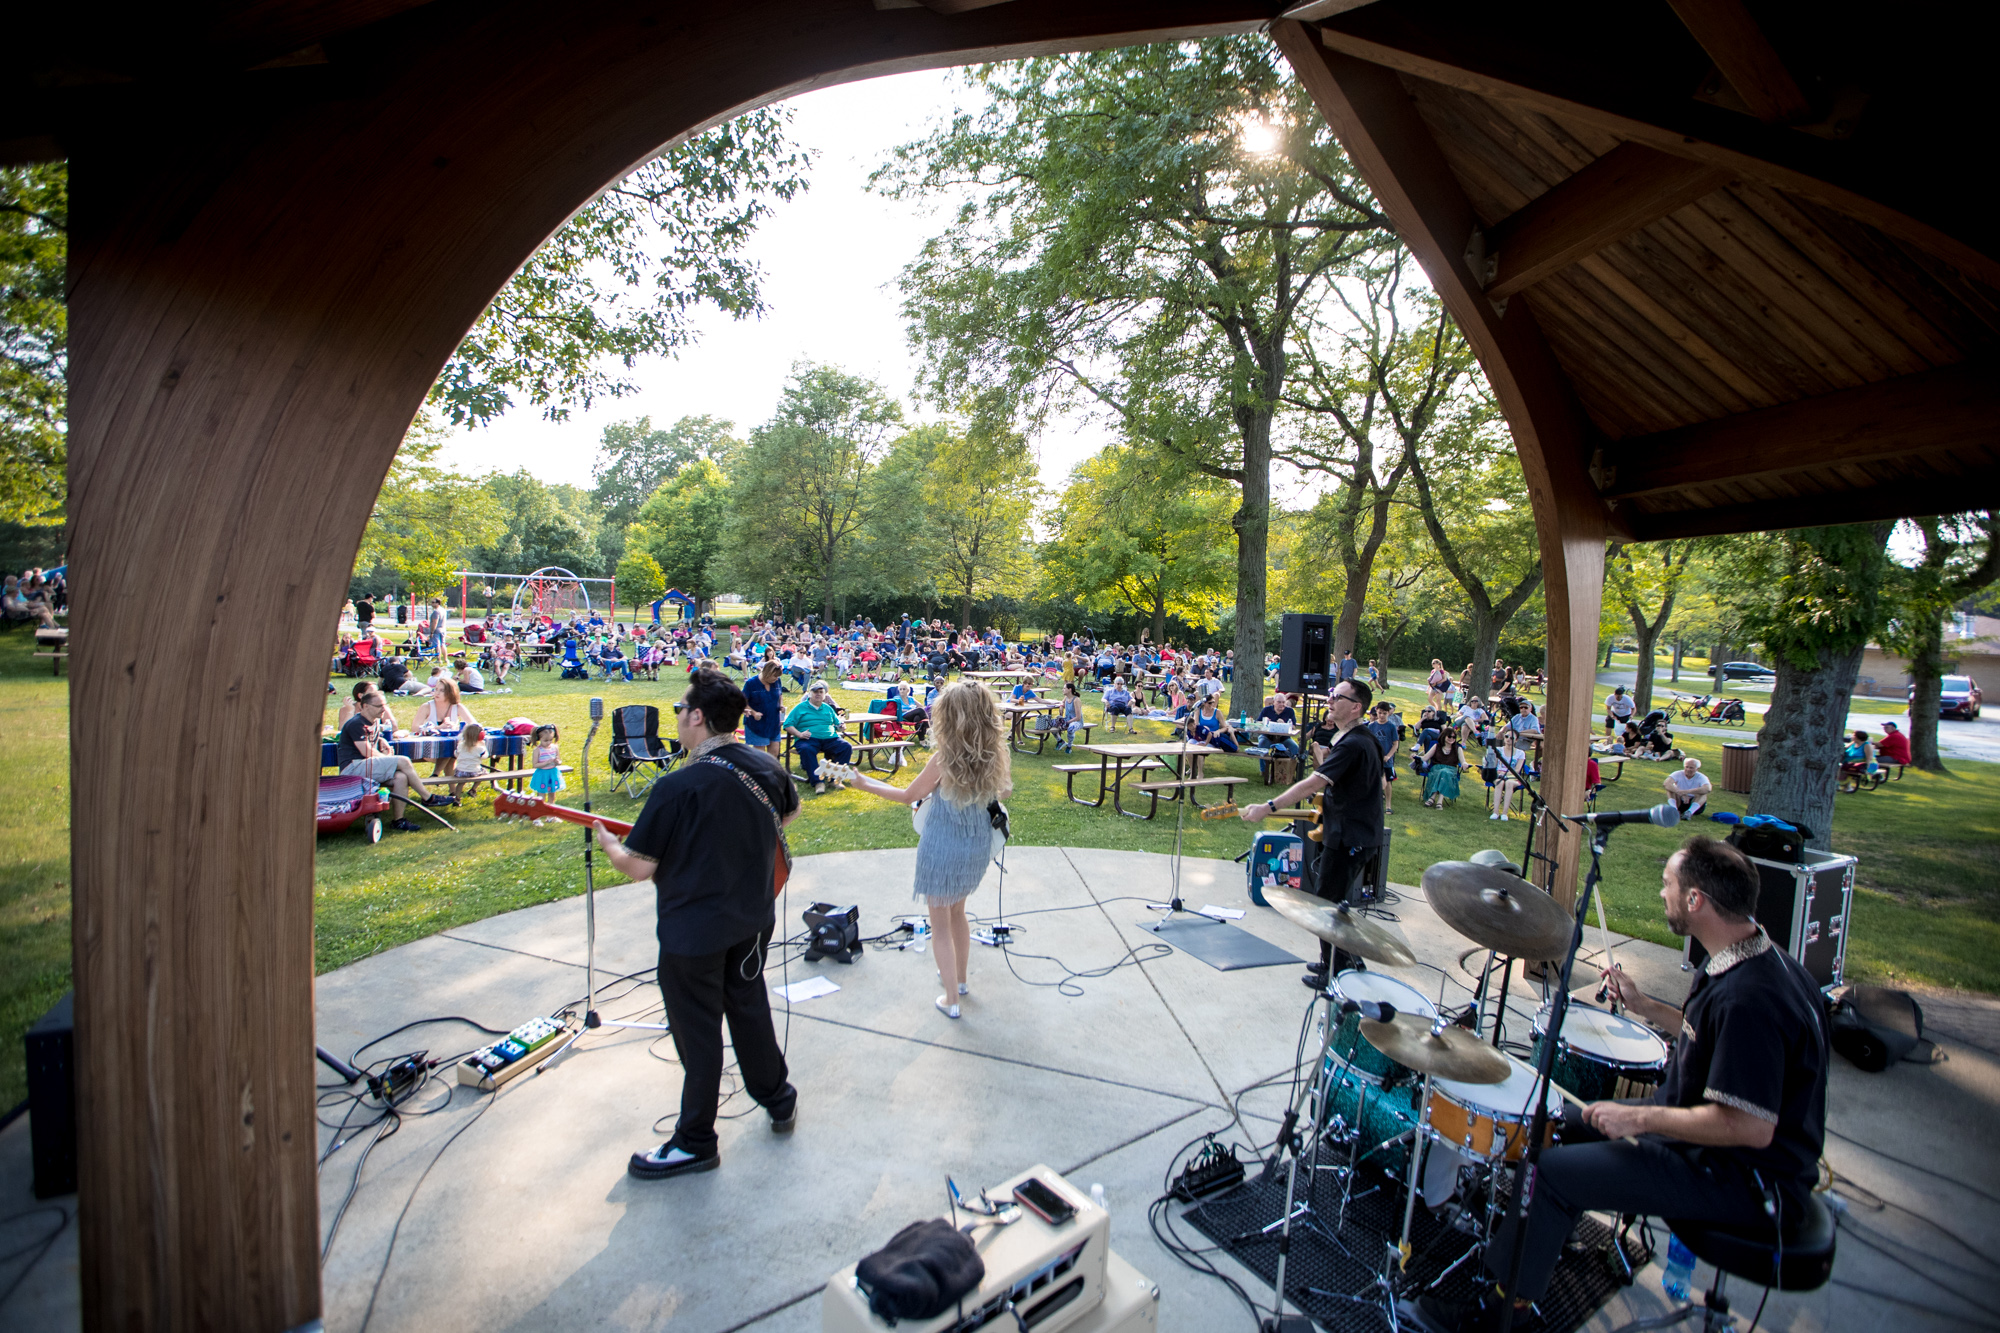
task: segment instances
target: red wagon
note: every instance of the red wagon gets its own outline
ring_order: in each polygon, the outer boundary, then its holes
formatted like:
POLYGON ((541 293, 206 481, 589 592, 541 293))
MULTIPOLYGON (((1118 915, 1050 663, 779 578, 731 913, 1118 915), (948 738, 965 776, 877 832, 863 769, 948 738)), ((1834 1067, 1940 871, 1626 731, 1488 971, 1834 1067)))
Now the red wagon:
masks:
POLYGON ((359 776, 319 777, 316 829, 319 836, 344 832, 358 820, 365 820, 365 831, 370 842, 379 842, 383 834, 382 814, 388 810, 390 804, 379 795, 377 785, 359 776))

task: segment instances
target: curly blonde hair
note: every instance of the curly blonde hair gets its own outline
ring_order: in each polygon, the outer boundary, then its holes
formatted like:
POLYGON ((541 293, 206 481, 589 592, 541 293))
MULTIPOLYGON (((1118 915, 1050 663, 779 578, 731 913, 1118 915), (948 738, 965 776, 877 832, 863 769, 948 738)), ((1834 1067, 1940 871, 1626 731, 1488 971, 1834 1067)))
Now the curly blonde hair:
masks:
POLYGON ((960 805, 974 801, 983 803, 1011 794, 1010 757, 1006 741, 1006 728, 993 693, 977 682, 961 681, 944 688, 933 705, 931 734, 941 769, 940 791, 948 800, 960 805))

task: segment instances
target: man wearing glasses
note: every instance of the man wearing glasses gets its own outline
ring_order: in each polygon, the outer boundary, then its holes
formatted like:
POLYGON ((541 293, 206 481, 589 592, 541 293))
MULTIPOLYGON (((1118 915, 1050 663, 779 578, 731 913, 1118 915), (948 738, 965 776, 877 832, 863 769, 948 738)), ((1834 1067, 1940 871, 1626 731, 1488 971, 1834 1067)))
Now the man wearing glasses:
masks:
MULTIPOLYGON (((1326 715, 1338 733, 1320 767, 1289 787, 1275 799, 1242 808, 1241 819, 1257 824, 1277 810, 1325 792, 1320 824, 1324 832, 1314 891, 1331 902, 1347 902, 1353 885, 1379 844, 1383 820, 1384 773, 1381 750, 1374 736, 1359 727, 1372 703, 1372 690, 1364 681, 1342 680, 1329 695, 1326 715)), ((1323 941, 1319 963, 1309 966, 1303 984, 1319 989, 1329 977, 1353 965, 1354 959, 1323 941)))

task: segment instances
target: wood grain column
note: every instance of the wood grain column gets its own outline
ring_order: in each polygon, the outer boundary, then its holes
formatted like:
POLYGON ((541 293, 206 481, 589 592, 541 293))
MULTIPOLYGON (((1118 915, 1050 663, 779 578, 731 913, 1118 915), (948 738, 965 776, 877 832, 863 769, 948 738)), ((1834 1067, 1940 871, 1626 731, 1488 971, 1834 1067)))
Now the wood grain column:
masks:
MULTIPOLYGON (((1610 518, 1586 471, 1593 438, 1587 420, 1526 303, 1516 298, 1501 311, 1484 293, 1464 260, 1468 242, 1482 225, 1395 72, 1327 49, 1315 27, 1280 21, 1272 33, 1350 157, 1463 331, 1483 367, 1512 432, 1532 502, 1545 574, 1549 675, 1543 795, 1559 812, 1583 809, 1605 547, 1610 518)), ((1560 840, 1554 890, 1566 902, 1573 899, 1581 839, 1574 833, 1560 840)))

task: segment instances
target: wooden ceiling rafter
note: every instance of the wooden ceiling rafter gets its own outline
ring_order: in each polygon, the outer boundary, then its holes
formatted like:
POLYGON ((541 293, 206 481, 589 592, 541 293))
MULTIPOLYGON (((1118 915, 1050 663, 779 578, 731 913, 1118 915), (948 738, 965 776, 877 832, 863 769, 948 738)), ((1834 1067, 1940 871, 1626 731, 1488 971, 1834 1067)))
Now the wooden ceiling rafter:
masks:
POLYGON ((1773 125, 1697 100, 1664 69, 1647 69, 1641 60, 1590 60, 1537 41, 1534 33, 1496 27, 1491 10, 1462 0, 1439 0, 1419 23, 1395 4, 1379 3, 1337 16, 1319 27, 1320 40, 1333 50, 1411 77, 1542 112, 1560 121, 1591 125, 1602 131, 1813 199, 1941 259, 1989 285, 2000 288, 2000 220, 1968 195, 1901 156, 1773 125), (1614 79, 1600 73, 1613 67, 1621 70, 1614 79))
POLYGON ((1739 0, 1667 0, 1751 114, 1768 125, 1799 125, 1813 118, 1816 109, 1759 24, 1739 0))

